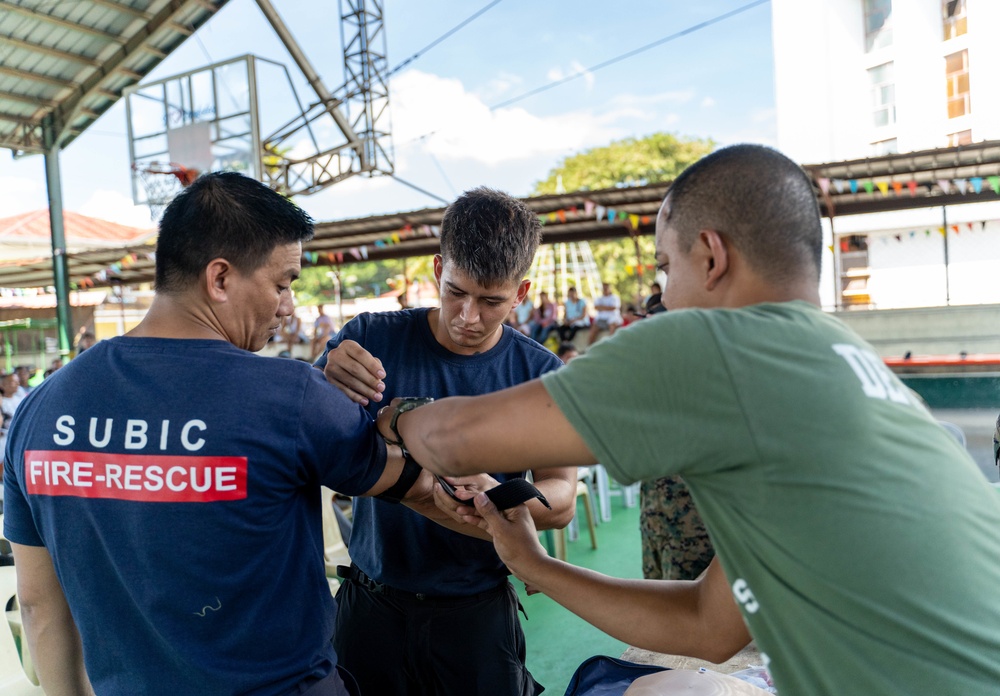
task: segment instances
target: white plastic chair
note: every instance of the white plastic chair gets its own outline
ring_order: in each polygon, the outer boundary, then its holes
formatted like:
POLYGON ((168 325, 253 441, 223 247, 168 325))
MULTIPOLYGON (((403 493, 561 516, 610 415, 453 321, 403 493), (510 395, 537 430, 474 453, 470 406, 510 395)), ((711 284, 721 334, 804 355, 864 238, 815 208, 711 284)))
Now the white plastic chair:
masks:
MULTIPOLYGON (((22 634, 22 649, 26 658, 23 666, 11 627, 11 619, 15 619, 15 625, 20 626, 20 613, 18 608, 7 613, 8 621, 8 631, 0 625, 0 696, 44 696, 44 691, 30 679, 25 666, 34 674, 34 669, 29 657, 26 642, 22 634)), ((0 600, 5 608, 12 598, 16 598, 16 569, 12 566, 2 566, 0 570, 0 600)))
POLYGON ((338 565, 350 565, 351 562, 347 547, 342 538, 340 529, 334 509, 333 491, 323 485, 321 493, 324 557, 327 578, 331 587, 331 591, 334 595, 339 587, 339 582, 336 571, 338 565))

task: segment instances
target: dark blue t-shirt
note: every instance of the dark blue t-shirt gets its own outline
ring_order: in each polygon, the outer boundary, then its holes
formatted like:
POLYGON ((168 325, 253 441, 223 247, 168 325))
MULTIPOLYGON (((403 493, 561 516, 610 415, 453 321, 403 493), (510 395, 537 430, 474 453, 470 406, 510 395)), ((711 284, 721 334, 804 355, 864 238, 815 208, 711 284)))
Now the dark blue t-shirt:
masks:
MULTIPOLYGON (((427 308, 358 315, 328 342, 327 351, 345 340, 354 340, 381 361, 386 373, 384 400, 368 404, 372 415, 395 397, 415 396, 436 398, 485 394, 525 382, 562 365, 561 361, 545 348, 505 325, 498 345, 483 353, 470 356, 454 354, 438 343, 429 326, 427 308)), ((366 498, 355 500, 350 552, 352 560, 371 578, 398 589, 435 596, 463 596, 488 590, 505 581, 508 573, 490 542, 448 530, 401 505, 366 498)), ((492 474, 501 483, 512 475, 492 474)), ((325 354, 316 364, 325 365, 325 354)))
POLYGON ((327 675, 337 660, 330 643, 336 608, 325 577, 319 484, 349 493, 366 493, 385 469, 385 447, 367 413, 328 383, 319 372, 301 361, 260 357, 218 340, 118 338, 100 342, 51 376, 21 403, 9 433, 5 459, 5 536, 15 543, 47 547, 81 634, 88 674, 98 694, 175 696, 179 694, 288 694, 306 677, 327 675))

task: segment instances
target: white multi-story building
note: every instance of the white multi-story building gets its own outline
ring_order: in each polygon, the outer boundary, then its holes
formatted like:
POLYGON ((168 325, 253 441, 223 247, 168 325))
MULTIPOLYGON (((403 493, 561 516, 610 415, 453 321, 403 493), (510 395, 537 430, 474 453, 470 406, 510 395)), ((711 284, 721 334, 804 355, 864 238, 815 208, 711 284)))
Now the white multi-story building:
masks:
MULTIPOLYGON (((778 147, 795 160, 808 164, 848 160, 1000 139, 1000 90, 996 73, 1000 68, 1000 0, 772 0, 772 14, 778 147)), ((859 265, 855 259, 852 278, 833 253, 825 260, 824 303, 830 306, 861 304, 884 308, 1000 302, 1000 203, 974 203, 954 206, 838 218, 827 245, 866 256, 859 265), (944 235, 948 235, 948 267, 944 271, 944 235)))

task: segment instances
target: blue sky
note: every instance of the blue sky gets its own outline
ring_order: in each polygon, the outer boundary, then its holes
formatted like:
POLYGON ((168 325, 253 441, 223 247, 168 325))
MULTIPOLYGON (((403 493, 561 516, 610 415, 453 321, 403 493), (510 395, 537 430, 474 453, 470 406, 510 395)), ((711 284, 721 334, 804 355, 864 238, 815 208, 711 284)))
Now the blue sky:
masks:
MULTIPOLYGON (((745 142, 776 143, 770 13, 767 2, 729 19, 505 107, 490 109, 498 103, 745 5, 749 0, 625 0, 615 3, 586 0, 504 0, 396 74, 390 82, 390 105, 397 174, 444 199, 477 185, 488 185, 522 196, 565 156, 627 136, 642 136, 659 130, 713 139, 722 144, 745 142)), ((134 225, 151 225, 146 209, 132 206, 124 105, 119 103, 60 154, 65 209, 134 225)), ((304 101, 313 96, 253 0, 233 0, 147 78, 159 79, 249 52, 287 65, 304 101)), ((388 63, 393 67, 486 5, 488 0, 384 0, 388 63)), ((320 221, 438 206, 440 202, 386 177, 351 179, 296 201, 320 221)), ((330 90, 344 82, 337 0, 271 0, 330 90)), ((44 162, 38 155, 13 161, 6 150, 0 154, 0 217, 45 207, 44 162)))

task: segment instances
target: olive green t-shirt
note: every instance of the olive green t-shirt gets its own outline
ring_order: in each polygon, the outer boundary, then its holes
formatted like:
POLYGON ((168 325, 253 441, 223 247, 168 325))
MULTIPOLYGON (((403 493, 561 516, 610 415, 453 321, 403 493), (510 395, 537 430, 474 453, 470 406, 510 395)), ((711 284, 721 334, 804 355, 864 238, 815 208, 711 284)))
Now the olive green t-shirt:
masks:
POLYGON ((563 369, 542 377, 546 389, 595 455, 623 484, 678 473, 688 482, 750 630, 767 660, 781 696, 1000 695, 1000 497, 956 440, 943 430, 880 360, 874 350, 840 322, 806 302, 793 302, 732 309, 675 311, 642 320, 597 345, 563 369))

